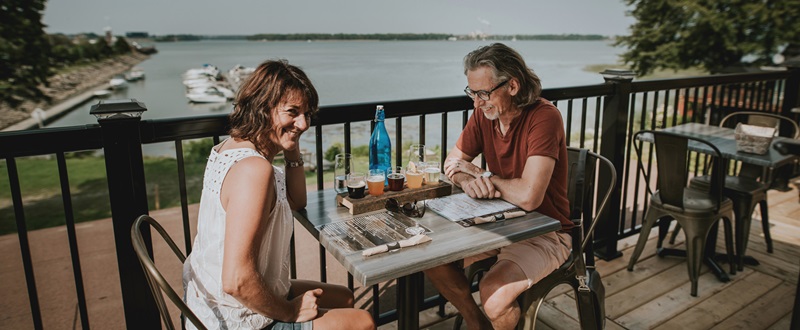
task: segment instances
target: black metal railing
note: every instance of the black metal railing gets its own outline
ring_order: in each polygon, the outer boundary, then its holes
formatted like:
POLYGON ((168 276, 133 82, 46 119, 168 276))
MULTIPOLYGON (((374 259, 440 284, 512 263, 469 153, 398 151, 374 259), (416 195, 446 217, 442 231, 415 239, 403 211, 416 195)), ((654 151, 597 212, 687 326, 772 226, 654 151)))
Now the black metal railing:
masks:
MULTIPOLYGON (((190 189, 186 170, 184 141, 211 138, 215 145, 227 133, 227 119, 224 114, 197 117, 152 120, 126 119, 105 119, 94 125, 0 133, 0 158, 5 160, 10 198, 19 242, 34 328, 43 328, 40 300, 29 245, 24 198, 20 187, 17 160, 24 157, 55 155, 58 164, 60 185, 73 269, 80 323, 85 329, 89 329, 89 314, 76 238, 66 154, 87 151, 101 151, 105 162, 110 207, 112 216, 126 325, 130 328, 153 328, 159 325, 158 315, 130 242, 129 230, 136 216, 152 209, 148 202, 152 189, 145 184, 142 146, 161 144, 174 145, 184 244, 187 254, 191 252, 190 189)), ((641 178, 632 171, 631 137, 637 130, 672 126, 685 122, 715 123, 723 112, 741 109, 779 113, 798 119, 792 109, 797 108, 800 85, 800 69, 786 71, 633 82, 623 78, 609 78, 604 84, 543 90, 543 97, 553 101, 564 114, 568 145, 588 148, 612 160, 620 172, 610 202, 612 206, 602 219, 594 240, 596 255, 606 259, 618 257, 617 240, 637 234, 646 199, 641 178)), ((429 121, 440 120, 439 158, 442 162, 458 136, 449 130, 454 124, 460 132, 471 113, 472 103, 466 96, 381 102, 387 110, 387 125, 393 122, 394 146, 404 146, 403 130, 409 127, 418 131, 410 133, 413 142, 426 143, 429 121)), ((323 137, 330 138, 326 130, 335 129, 342 132, 337 141, 342 143, 345 152, 352 152, 354 136, 371 130, 376 102, 323 107, 312 123, 315 138, 316 188, 321 189, 331 185, 324 180, 323 137)), ((381 313, 379 306, 379 287, 374 285, 372 312, 381 325, 397 318, 393 311, 381 313)), ((326 251, 319 245, 320 280, 327 281, 326 251)), ((443 299, 436 296, 425 298, 424 309, 438 305, 443 299)), ((402 147, 395 147, 395 163, 403 163, 402 147)), ((295 252, 293 239, 292 260, 292 275, 296 277, 295 252)), ((599 189, 609 186, 608 178, 600 178, 599 189)), ((347 283, 352 288, 354 284, 351 276, 347 283)))

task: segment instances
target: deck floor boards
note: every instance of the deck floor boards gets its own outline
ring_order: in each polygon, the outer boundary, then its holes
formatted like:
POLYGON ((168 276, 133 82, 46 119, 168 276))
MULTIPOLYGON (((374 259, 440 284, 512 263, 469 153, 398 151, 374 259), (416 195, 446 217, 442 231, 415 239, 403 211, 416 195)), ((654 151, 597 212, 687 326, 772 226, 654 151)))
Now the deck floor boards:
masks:
MULTIPOLYGON (((606 291, 606 329, 762 329, 789 330, 800 263, 800 203, 796 186, 789 192, 769 191, 770 232, 773 240, 774 253, 767 253, 759 210, 754 212, 747 253, 759 261, 759 266, 745 265, 744 271, 737 271, 728 283, 719 282, 704 265, 701 270, 697 297, 691 297, 685 259, 676 257, 658 257, 655 252, 657 230, 652 231, 641 256, 631 272, 627 271, 628 262, 638 239, 638 235, 621 239, 617 245, 623 256, 609 261, 597 260, 596 267, 602 276, 606 291)), ((540 311, 536 329, 578 329, 577 313, 573 293, 566 285, 561 285, 549 294, 540 311)), ((430 329, 452 329, 452 322, 445 321, 428 327, 430 329)), ((684 238, 681 232, 673 245, 665 241, 663 246, 682 248, 684 238)), ((716 250, 725 251, 725 243, 721 228, 716 250)), ((724 270, 729 270, 728 263, 720 263, 724 270)), ((388 325, 380 328, 392 328, 388 325)))

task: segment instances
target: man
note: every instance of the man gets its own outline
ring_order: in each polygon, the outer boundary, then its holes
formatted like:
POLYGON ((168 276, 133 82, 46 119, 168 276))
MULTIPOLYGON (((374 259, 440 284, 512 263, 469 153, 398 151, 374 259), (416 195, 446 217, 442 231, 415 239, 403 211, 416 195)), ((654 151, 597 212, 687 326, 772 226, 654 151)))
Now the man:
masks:
POLYGON ((472 198, 485 199, 501 198, 527 211, 536 211, 559 220, 563 229, 465 259, 464 266, 488 257, 497 256, 498 260, 481 281, 480 294, 485 316, 473 300, 462 268, 455 264, 440 266, 424 271, 435 286, 462 314, 469 329, 511 329, 517 324, 521 313, 516 298, 534 284, 559 267, 567 258, 571 249, 571 239, 567 231, 573 226, 568 218, 566 137, 560 112, 552 103, 540 97, 541 89, 540 80, 526 64, 520 54, 503 44, 497 43, 470 52, 463 61, 468 83, 465 92, 474 102, 474 112, 445 163, 445 174, 472 198), (470 162, 482 153, 490 171, 485 172, 470 162))

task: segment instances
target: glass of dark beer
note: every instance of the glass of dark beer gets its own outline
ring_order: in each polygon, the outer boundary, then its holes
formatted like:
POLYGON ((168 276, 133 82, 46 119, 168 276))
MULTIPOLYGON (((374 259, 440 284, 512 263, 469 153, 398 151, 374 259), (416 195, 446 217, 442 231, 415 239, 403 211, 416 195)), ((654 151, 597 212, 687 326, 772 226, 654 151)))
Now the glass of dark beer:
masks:
POLYGON ((347 175, 346 185, 348 193, 350 198, 359 199, 365 197, 366 185, 366 179, 364 173, 358 172, 352 172, 347 175))

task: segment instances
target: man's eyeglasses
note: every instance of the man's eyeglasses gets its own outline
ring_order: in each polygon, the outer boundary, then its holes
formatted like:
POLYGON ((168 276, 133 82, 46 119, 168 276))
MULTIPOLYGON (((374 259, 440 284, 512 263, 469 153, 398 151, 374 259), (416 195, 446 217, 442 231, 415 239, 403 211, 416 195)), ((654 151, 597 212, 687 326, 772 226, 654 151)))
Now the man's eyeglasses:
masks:
POLYGON ((394 198, 390 198, 386 200, 385 208, 389 211, 394 212, 398 212, 410 217, 415 217, 419 218, 423 216, 426 209, 425 200, 420 203, 416 201, 402 204, 394 198))
POLYGON ((507 79, 490 90, 488 91, 482 90, 476 91, 470 90, 469 86, 465 87, 464 91, 470 98, 474 100, 476 96, 485 101, 489 101, 491 93, 503 86, 509 81, 507 79))

